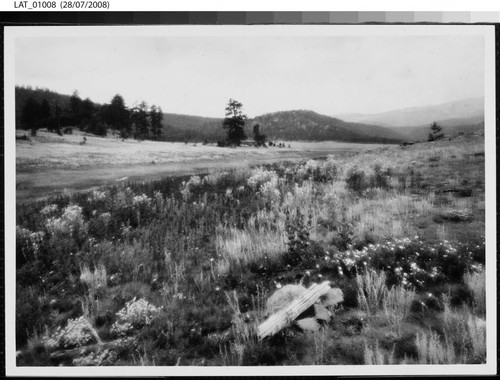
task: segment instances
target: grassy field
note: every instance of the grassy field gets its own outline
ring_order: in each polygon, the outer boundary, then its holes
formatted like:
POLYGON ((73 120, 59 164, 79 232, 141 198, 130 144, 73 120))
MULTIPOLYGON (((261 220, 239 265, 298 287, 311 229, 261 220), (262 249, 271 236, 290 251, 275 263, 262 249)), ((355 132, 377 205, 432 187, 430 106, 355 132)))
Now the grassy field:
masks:
MULTIPOLYGON (((405 147, 387 146, 348 155, 341 154, 313 160, 299 152, 291 161, 271 162, 259 167, 213 170, 210 174, 177 176, 137 182, 125 180, 90 191, 70 193, 34 202, 17 202, 16 289, 16 337, 18 366, 142 365, 165 366, 347 365, 366 364, 474 364, 486 361, 485 260, 485 184, 484 136, 471 135, 405 147), (269 337, 259 340, 258 327, 288 296, 283 289, 302 289, 329 280, 335 300, 322 301, 325 318, 304 317, 269 337)), ((225 160, 276 154, 262 149, 232 149, 179 144, 179 155, 192 158, 206 150, 226 152, 225 160)), ((19 170, 32 170, 28 154, 17 145, 19 170)), ((131 154, 161 161, 176 155, 159 151, 131 154)), ((132 149, 124 146, 123 161, 132 149)), ((95 143, 88 140, 83 150, 95 143)))
MULTIPOLYGON (((356 152, 373 149, 383 146, 379 144, 365 144, 330 142, 286 142, 286 148, 257 148, 248 146, 235 149, 218 147, 214 144, 159 142, 149 141, 123 140, 111 137, 103 138, 76 131, 71 135, 60 136, 40 130, 36 137, 30 137, 30 141, 24 140, 16 140, 16 177, 17 199, 21 202, 45 197, 66 191, 87 190, 100 186, 114 183, 124 178, 136 181, 146 181, 174 175, 199 174, 226 168, 248 168, 252 165, 325 156, 334 153, 356 152)), ((26 132, 18 131, 18 135, 22 136, 26 132)))

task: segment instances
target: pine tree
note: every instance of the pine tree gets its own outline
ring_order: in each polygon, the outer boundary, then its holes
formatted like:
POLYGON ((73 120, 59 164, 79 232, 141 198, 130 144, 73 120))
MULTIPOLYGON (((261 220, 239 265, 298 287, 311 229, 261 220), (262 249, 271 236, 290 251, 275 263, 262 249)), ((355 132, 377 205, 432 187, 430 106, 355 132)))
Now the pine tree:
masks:
POLYGON ((149 138, 150 126, 150 121, 148 115, 148 105, 143 101, 137 106, 132 109, 131 118, 132 122, 135 127, 135 131, 134 135, 136 139, 143 140, 149 138))
POLYGON ((105 119, 111 128, 115 130, 119 130, 122 138, 130 137, 131 133, 131 129, 129 112, 125 105, 124 99, 120 94, 116 94, 112 99, 110 104, 106 107, 105 114, 105 119))
POLYGON ((433 123, 430 128, 432 132, 430 134, 429 132, 428 141, 435 141, 443 138, 444 137, 444 133, 441 133, 442 127, 437 124, 437 122, 433 122, 433 123))
POLYGON ((248 117, 242 113, 242 104, 236 100, 230 99, 228 104, 225 110, 226 117, 223 122, 223 128, 227 130, 227 139, 229 144, 233 144, 239 146, 242 140, 246 139, 246 135, 244 129, 245 121, 248 117))
POLYGON ((151 126, 151 132, 153 140, 157 141, 160 140, 162 133, 162 126, 163 112, 161 108, 154 105, 152 105, 149 113, 151 126))

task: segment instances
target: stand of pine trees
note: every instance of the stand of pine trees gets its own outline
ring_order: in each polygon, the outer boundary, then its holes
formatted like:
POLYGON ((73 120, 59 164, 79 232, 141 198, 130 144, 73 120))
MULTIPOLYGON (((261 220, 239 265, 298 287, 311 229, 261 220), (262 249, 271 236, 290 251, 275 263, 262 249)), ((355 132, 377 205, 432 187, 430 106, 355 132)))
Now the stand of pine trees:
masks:
POLYGON ((48 131, 60 134, 72 132, 72 128, 78 128, 86 132, 105 137, 109 129, 116 132, 123 138, 133 137, 139 139, 162 140, 162 125, 163 113, 160 107, 153 105, 149 107, 145 101, 131 108, 127 108, 123 97, 118 94, 113 97, 108 105, 95 103, 88 98, 82 100, 76 90, 70 97, 42 89, 35 89, 20 87, 16 87, 16 127, 27 130, 31 130, 31 135, 36 135, 36 131, 41 128, 47 128, 48 131))

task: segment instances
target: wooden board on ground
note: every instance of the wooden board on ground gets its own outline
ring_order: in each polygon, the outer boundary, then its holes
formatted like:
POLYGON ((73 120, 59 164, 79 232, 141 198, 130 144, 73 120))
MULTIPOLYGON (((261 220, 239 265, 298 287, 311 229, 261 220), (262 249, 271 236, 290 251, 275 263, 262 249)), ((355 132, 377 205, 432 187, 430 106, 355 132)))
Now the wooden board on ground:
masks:
POLYGON ((322 296, 331 290, 329 281, 326 281, 320 284, 314 284, 299 298, 294 301, 288 306, 272 315, 259 325, 258 330, 258 336, 260 340, 268 336, 272 336, 291 323, 303 312, 313 305, 322 296))

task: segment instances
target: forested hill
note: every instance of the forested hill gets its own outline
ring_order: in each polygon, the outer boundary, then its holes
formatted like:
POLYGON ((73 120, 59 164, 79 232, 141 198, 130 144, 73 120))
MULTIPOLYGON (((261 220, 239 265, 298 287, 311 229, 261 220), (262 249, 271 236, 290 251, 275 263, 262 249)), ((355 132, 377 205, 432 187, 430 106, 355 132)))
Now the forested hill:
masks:
MULTIPOLYGON (((226 131, 222 128, 223 118, 203 117, 162 112, 158 107, 148 105, 144 102, 130 109, 125 106, 124 99, 118 94, 107 104, 94 103, 89 99, 80 99, 76 92, 72 95, 64 95, 45 89, 33 89, 29 87, 16 87, 16 128, 32 129, 45 128, 55 131, 57 127, 77 127, 89 133, 104 135, 110 130, 118 131, 125 137, 170 141, 205 141, 214 142, 226 139, 226 131)), ((306 110, 296 110, 270 113, 246 120, 245 131, 248 138, 253 139, 253 126, 260 123, 260 133, 266 135, 268 140, 296 140, 323 141, 327 140, 353 142, 396 143, 406 139, 403 134, 385 127, 359 123, 352 123, 306 110)), ((221 115, 225 111, 221 106, 221 115)))
POLYGON ((225 132, 222 128, 223 119, 198 116, 169 113, 164 113, 162 122, 163 128, 163 136, 166 141, 202 141, 207 140, 213 142, 225 139, 225 132))
POLYGON ((17 127, 21 125, 21 116, 22 110, 27 101, 31 98, 37 102, 37 103, 41 103, 45 100, 52 105, 58 104, 62 108, 68 108, 70 100, 70 95, 61 94, 47 89, 43 89, 27 87, 17 86, 15 88, 15 101, 16 123, 17 127))
POLYGON ((404 138, 402 135, 395 131, 379 126, 365 124, 345 122, 339 119, 319 114, 315 112, 306 110, 295 110, 270 113, 256 117, 253 121, 261 125, 261 132, 265 134, 271 139, 294 140, 328 140, 358 142, 401 142, 404 138))

